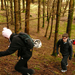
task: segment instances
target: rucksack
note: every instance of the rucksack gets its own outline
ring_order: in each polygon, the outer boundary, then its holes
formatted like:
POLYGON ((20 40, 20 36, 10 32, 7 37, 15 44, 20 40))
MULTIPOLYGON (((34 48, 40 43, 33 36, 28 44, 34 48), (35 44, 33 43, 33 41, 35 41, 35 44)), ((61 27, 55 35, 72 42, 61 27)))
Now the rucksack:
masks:
POLYGON ((29 49, 33 49, 34 45, 34 43, 32 39, 27 33, 22 33, 22 32, 18 34, 19 38, 25 43, 25 47, 29 49))
POLYGON ((75 45, 75 39, 73 39, 73 45, 75 45))

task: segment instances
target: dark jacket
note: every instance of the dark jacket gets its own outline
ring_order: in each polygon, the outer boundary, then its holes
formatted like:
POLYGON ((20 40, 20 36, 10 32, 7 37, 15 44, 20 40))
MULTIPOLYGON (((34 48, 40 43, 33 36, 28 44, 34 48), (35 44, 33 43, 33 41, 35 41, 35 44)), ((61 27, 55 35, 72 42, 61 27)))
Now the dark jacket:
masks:
POLYGON ((68 39, 66 43, 63 42, 63 39, 59 39, 59 41, 57 43, 57 50, 56 48, 57 54, 59 54, 58 49, 60 46, 60 51, 62 54, 63 55, 69 55, 70 60, 72 57, 72 53, 73 49, 72 51, 72 45, 69 41, 68 39))
POLYGON ((10 38, 11 43, 10 44, 9 48, 5 51, 0 52, 0 57, 3 56, 9 55, 13 53, 18 50, 18 56, 20 56, 24 58, 30 58, 32 55, 32 51, 30 51, 30 50, 26 48, 25 43, 17 36, 19 35, 13 34, 12 34, 10 38))

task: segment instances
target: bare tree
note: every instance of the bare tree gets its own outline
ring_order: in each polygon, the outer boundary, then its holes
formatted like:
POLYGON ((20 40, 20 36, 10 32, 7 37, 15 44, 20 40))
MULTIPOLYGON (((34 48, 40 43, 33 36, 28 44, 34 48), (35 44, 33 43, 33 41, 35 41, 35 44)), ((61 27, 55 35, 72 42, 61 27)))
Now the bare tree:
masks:
POLYGON ((47 20, 49 20, 50 15, 53 2, 53 0, 47 0, 47 20))
POLYGON ((61 0, 58 0, 57 6, 57 10, 56 21, 55 34, 54 40, 54 44, 53 55, 56 55, 56 48, 57 40, 58 30, 60 18, 60 14, 61 4, 61 0))
POLYGON ((34 0, 32 0, 32 3, 34 3, 34 0))
POLYGON ((20 6, 21 0, 18 0, 19 10, 19 18, 20 28, 21 30, 21 4, 20 6))
POLYGON ((14 18, 13 15, 14 17, 13 10, 13 0, 10 0, 10 4, 11 14, 11 24, 12 26, 14 22, 14 18))
POLYGON ((52 1, 51 2, 49 6, 49 4, 50 0, 48 0, 47 5, 47 20, 48 22, 45 35, 46 38, 47 34, 50 22, 51 14, 52 13, 53 14, 52 12, 53 8, 51 11, 51 8, 53 7, 48 8, 50 5, 53 6, 51 5, 52 1))
POLYGON ((25 0, 22 0, 23 4, 23 12, 25 12, 25 0))
POLYGON ((19 16, 18 11, 19 13, 18 8, 18 0, 14 0, 14 8, 15 20, 15 33, 17 33, 18 35, 20 27, 19 24, 19 16))
POLYGON ((6 11, 6 16, 7 24, 7 28, 9 28, 8 21, 8 0, 7 0, 6 11))
POLYGON ((1 0, 1 10, 4 10, 3 0, 1 0))
POLYGON ((69 4, 69 0, 67 0, 66 3, 66 5, 64 9, 63 15, 63 17, 65 13, 68 5, 69 4))
POLYGON ((67 30, 65 31, 69 34, 69 38, 71 34, 71 29, 73 17, 74 5, 74 0, 70 0, 69 7, 68 17, 67 30))
POLYGON ((29 33, 29 24, 30 12, 30 0, 26 0, 26 7, 25 20, 25 31, 28 35, 29 33))
POLYGON ((6 9, 6 0, 4 0, 4 3, 6 9))
POLYGON ((43 23, 42 27, 44 27, 45 19, 44 15, 45 17, 45 0, 43 0, 43 23))
POLYGON ((39 32, 40 26, 40 10, 41 4, 41 0, 38 0, 38 27, 37 32, 39 32))
POLYGON ((53 8, 56 8, 56 1, 58 0, 54 0, 53 2, 52 9, 52 15, 51 22, 51 26, 49 38, 50 39, 52 33, 53 21, 55 14, 56 16, 55 11, 57 11, 53 8))

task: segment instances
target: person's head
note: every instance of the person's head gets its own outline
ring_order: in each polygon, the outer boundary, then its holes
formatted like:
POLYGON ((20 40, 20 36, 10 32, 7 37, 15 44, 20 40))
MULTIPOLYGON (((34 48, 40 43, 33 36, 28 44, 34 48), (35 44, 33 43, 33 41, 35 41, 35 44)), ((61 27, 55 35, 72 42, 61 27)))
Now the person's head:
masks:
POLYGON ((65 32, 62 36, 63 42, 67 42, 68 36, 67 32, 66 34, 65 32))
POLYGON ((12 33, 13 32, 9 29, 5 27, 4 26, 2 33, 2 34, 5 38, 9 39, 12 33))

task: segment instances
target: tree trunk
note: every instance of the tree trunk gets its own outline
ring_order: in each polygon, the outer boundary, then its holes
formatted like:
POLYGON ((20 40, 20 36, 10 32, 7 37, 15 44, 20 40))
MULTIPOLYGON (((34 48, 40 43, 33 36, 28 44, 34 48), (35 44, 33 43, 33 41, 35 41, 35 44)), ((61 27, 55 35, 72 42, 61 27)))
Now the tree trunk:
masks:
POLYGON ((25 0, 23 0, 23 14, 25 11, 25 0))
POLYGON ((34 3, 34 0, 32 0, 32 3, 34 3))
POLYGON ((50 39, 52 33, 53 21, 55 13, 53 12, 55 11, 54 8, 56 7, 54 7, 56 3, 55 4, 55 0, 53 2, 52 11, 52 15, 51 22, 51 26, 49 38, 50 39))
POLYGON ((56 22, 55 32, 54 43, 53 55, 57 56, 56 55, 56 48, 57 40, 58 30, 60 18, 60 14, 61 4, 61 0, 58 0, 57 9, 56 22))
POLYGON ((28 20, 30 17, 30 0, 26 0, 26 7, 25 20, 25 31, 28 35, 29 33, 29 20, 28 20), (27 21, 26 22, 26 20, 27 20, 27 21))
POLYGON ((4 0, 1 0, 1 10, 4 10, 3 1, 4 0))
POLYGON ((74 5, 74 0, 70 0, 69 6, 68 19, 67 28, 66 32, 67 32, 70 38, 71 35, 71 29, 73 18, 74 5))
POLYGON ((19 34, 17 33, 19 33, 19 27, 20 29, 19 22, 19 16, 18 11, 19 13, 18 8, 18 0, 14 0, 14 8, 15 20, 15 33, 19 34))
POLYGON ((47 19, 48 21, 49 11, 48 13, 49 5, 49 0, 47 2, 47 19))
POLYGON ((6 8, 6 0, 4 0, 5 10, 6 8))
POLYGON ((48 19, 48 22, 46 30, 45 37, 47 36, 47 33, 49 26, 51 14, 50 12, 50 15, 48 19))
POLYGON ((21 0, 18 0, 19 10, 19 18, 20 28, 21 30, 21 4, 20 6, 21 0))
POLYGON ((10 0, 10 4, 11 14, 11 25, 15 24, 14 23, 14 22, 13 19, 14 21, 13 14, 14 16, 13 11, 13 0, 10 0))
POLYGON ((52 13, 51 7, 53 3, 53 0, 47 0, 47 22, 49 19, 51 11, 52 13))
POLYGON ((38 28, 37 32, 39 32, 40 28, 40 13, 41 7, 40 9, 41 5, 41 0, 38 0, 38 28))
POLYGON ((9 28, 8 23, 8 0, 7 0, 6 9, 6 16, 7 24, 7 28, 9 28))
POLYGON ((66 3, 66 5, 64 9, 63 15, 63 17, 65 13, 68 5, 69 4, 69 0, 67 0, 66 3))
MULTIPOLYGON (((47 21, 48 21, 47 28, 46 28, 45 38, 47 36, 47 32, 48 32, 49 24, 50 23, 51 13, 52 11, 50 11, 51 10, 51 8, 48 8, 48 6, 50 6, 51 4, 49 5, 50 0, 48 0, 48 2, 47 2, 47 21), (50 9, 50 10, 49 9, 50 9), (50 11, 50 12, 49 11, 50 11)), ((51 3, 53 3, 51 2, 51 3)), ((52 10, 54 10, 52 9, 52 10)), ((53 14, 53 13, 52 13, 53 14)))
POLYGON ((43 23, 42 27, 44 27, 45 19, 44 15, 45 17, 45 0, 43 0, 43 23))

